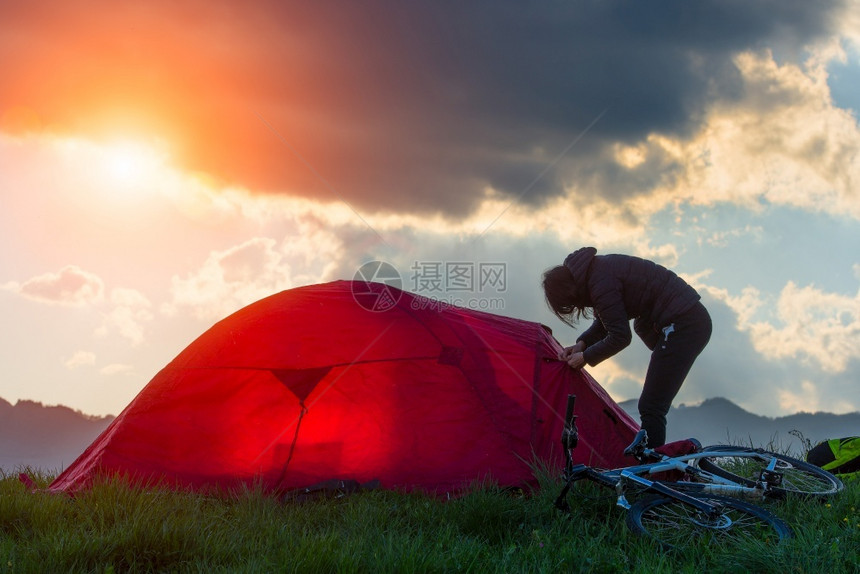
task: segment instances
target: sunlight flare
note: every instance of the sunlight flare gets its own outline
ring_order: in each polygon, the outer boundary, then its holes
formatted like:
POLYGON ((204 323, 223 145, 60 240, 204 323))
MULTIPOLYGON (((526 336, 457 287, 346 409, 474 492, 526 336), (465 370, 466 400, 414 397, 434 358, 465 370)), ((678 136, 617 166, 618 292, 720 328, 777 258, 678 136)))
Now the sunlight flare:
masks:
POLYGON ((161 172, 165 166, 166 155, 153 147, 138 142, 126 140, 112 143, 104 148, 102 162, 104 172, 113 183, 120 184, 122 189, 129 189, 147 186, 152 183, 157 173, 161 172))

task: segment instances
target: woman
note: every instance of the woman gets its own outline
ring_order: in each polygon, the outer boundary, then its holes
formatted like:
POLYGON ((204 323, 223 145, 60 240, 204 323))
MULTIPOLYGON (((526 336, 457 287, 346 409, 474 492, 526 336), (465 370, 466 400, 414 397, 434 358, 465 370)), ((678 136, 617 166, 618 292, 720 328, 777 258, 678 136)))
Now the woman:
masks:
POLYGON ((648 432, 648 445, 653 448, 664 444, 666 439, 666 414, 695 360, 709 341, 712 329, 711 319, 697 292, 673 272, 653 262, 632 256, 615 254, 598 256, 594 247, 584 247, 569 255, 561 265, 544 272, 543 285, 548 306, 561 320, 571 326, 581 317, 593 314, 594 322, 577 340, 575 344, 564 349, 558 358, 577 370, 588 364, 593 366, 621 351, 632 339, 629 321, 634 320, 633 328, 652 353, 642 392, 638 404, 642 428, 648 432))

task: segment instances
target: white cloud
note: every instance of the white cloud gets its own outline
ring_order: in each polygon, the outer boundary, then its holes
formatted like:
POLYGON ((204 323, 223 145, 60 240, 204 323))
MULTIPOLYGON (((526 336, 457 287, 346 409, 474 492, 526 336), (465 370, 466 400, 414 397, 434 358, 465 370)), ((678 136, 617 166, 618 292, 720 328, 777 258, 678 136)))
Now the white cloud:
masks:
POLYGON ((316 221, 307 218, 299 223, 297 232, 280 242, 268 237, 255 237, 229 249, 211 252, 200 268, 184 277, 174 276, 171 281, 172 301, 162 307, 162 311, 171 316, 183 308, 189 309, 200 319, 208 320, 221 318, 253 302, 277 292, 299 285, 318 282, 326 278, 342 257, 343 241, 316 221))
POLYGON ((843 37, 853 44, 855 50, 860 51, 860 1, 856 0, 851 0, 845 4, 845 8, 838 21, 840 22, 840 31, 843 37))
POLYGON ((70 265, 63 268, 58 272, 50 272, 32 278, 22 283, 14 282, 8 282, 1 287, 6 290, 17 293, 26 298, 43 303, 64 305, 79 307, 99 303, 103 298, 104 284, 101 278, 74 265, 70 265))
POLYGON ((860 205, 855 190, 860 178, 860 131, 855 117, 848 111, 832 105, 824 67, 814 59, 805 67, 789 64, 777 64, 770 53, 757 54, 743 53, 735 61, 744 82, 744 97, 737 101, 723 101, 710 110, 704 129, 691 141, 683 145, 679 159, 688 167, 677 191, 693 202, 708 204, 727 200, 756 210, 759 200, 860 219, 860 205))
POLYGON ((759 226, 748 225, 738 228, 711 232, 708 236, 704 237, 704 242, 712 246, 719 247, 724 247, 729 244, 729 239, 736 239, 741 237, 750 236, 754 238, 763 236, 763 229, 759 226))
POLYGON ((727 289, 719 288, 707 285, 702 282, 701 277, 697 277, 693 278, 687 277, 688 281, 696 288, 700 290, 704 290, 708 292, 717 299, 723 301, 737 316, 737 321, 739 325, 748 325, 752 323, 756 314, 765 304, 762 298, 759 290, 753 287, 747 287, 742 290, 740 295, 736 296, 731 295, 727 289))
POLYGON ((199 319, 220 318, 259 298, 265 288, 269 293, 289 287, 289 270, 282 261, 282 256, 274 250, 276 240, 258 237, 226 250, 211 252, 201 267, 184 278, 175 276, 171 280, 172 302, 162 308, 168 314, 173 314, 180 308, 190 308, 199 319))
POLYGON ((814 384, 810 381, 802 381, 798 391, 793 391, 786 389, 781 389, 777 390, 779 406, 786 412, 817 412, 822 410, 821 405, 822 391, 814 384))
POLYGON ((789 283, 782 291, 777 302, 777 313, 781 326, 765 322, 756 322, 740 327, 749 330, 756 349, 771 358, 778 358, 802 356, 818 363, 827 372, 843 372, 850 361, 860 359, 860 294, 854 297, 824 292, 812 286, 802 287, 789 283))
POLYGON ((105 337, 114 332, 128 340, 134 345, 139 345, 144 342, 145 336, 144 324, 152 321, 154 316, 150 309, 152 305, 148 299, 137 290, 125 288, 119 288, 111 290, 110 301, 111 309, 104 317, 102 324, 96 331, 96 336, 105 337))
POLYGON ((845 395, 840 393, 838 387, 830 381, 825 379, 815 383, 807 379, 801 379, 797 388, 787 388, 783 386, 775 385, 769 388, 770 396, 764 397, 761 402, 750 405, 748 409, 759 414, 767 414, 771 416, 783 416, 800 412, 826 412, 836 414, 858 413, 860 406, 852 394, 845 395))
MULTIPOLYGON (((43 303, 75 307, 89 306, 98 309, 106 305, 110 308, 103 316, 102 324, 96 331, 96 336, 103 337, 116 333, 136 346, 144 341, 144 331, 143 324, 152 321, 154 317, 150 309, 152 305, 146 297, 137 290, 125 288, 117 288, 110 291, 110 295, 106 301, 104 281, 98 276, 83 270, 76 266, 70 265, 55 273, 51 272, 34 277, 22 283, 8 282, 0 287, 29 299, 43 303)), ((65 364, 71 368, 85 364, 79 361, 87 355, 76 354, 65 364)))
POLYGON ((95 365, 96 361, 96 356, 94 353, 86 351, 77 351, 68 359, 63 364, 70 370, 85 366, 95 365))
POLYGON ((134 366, 125 364, 110 364, 99 370, 100 374, 107 376, 112 376, 120 374, 130 373, 134 371, 134 366))
POLYGON ((774 303, 754 288, 745 288, 740 296, 733 296, 723 289, 705 287, 712 295, 726 303, 737 315, 737 329, 748 334, 755 349, 766 358, 774 361, 789 358, 799 358, 804 361, 816 363, 824 372, 835 373, 844 372, 852 361, 860 360, 860 291, 855 297, 825 292, 813 286, 799 287, 790 281, 783 289, 774 303), (758 317, 760 310, 774 307, 776 315, 765 320, 758 317))
MULTIPOLYGON (((619 401, 639 396, 642 389, 642 382, 645 376, 645 370, 633 370, 626 368, 615 358, 611 358, 594 367, 587 367, 587 371, 595 378, 603 388, 619 401)), ((638 344, 637 340, 633 344, 638 344)), ((626 354, 630 350, 625 350, 626 354)))

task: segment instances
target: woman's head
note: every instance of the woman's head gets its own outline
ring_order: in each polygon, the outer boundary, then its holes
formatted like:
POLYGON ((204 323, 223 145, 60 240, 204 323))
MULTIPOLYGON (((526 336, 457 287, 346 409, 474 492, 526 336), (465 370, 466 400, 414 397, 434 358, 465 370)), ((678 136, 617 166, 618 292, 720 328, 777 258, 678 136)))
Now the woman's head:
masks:
POLYGON ((587 316, 586 311, 587 306, 579 294, 575 280, 570 270, 563 264, 544 271, 542 283, 547 304, 556 316, 565 323, 572 326, 583 316, 587 316))

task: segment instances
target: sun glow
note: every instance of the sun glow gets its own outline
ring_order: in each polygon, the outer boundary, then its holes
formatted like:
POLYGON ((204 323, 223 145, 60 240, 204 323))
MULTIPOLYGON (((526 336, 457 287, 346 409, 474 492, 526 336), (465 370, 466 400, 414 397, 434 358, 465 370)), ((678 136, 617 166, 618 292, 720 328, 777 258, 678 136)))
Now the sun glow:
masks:
POLYGON ((166 155, 155 148, 135 141, 118 141, 105 147, 102 154, 102 166, 105 174, 114 184, 118 184, 122 189, 133 189, 144 188, 152 184, 157 177, 165 168, 166 155))

